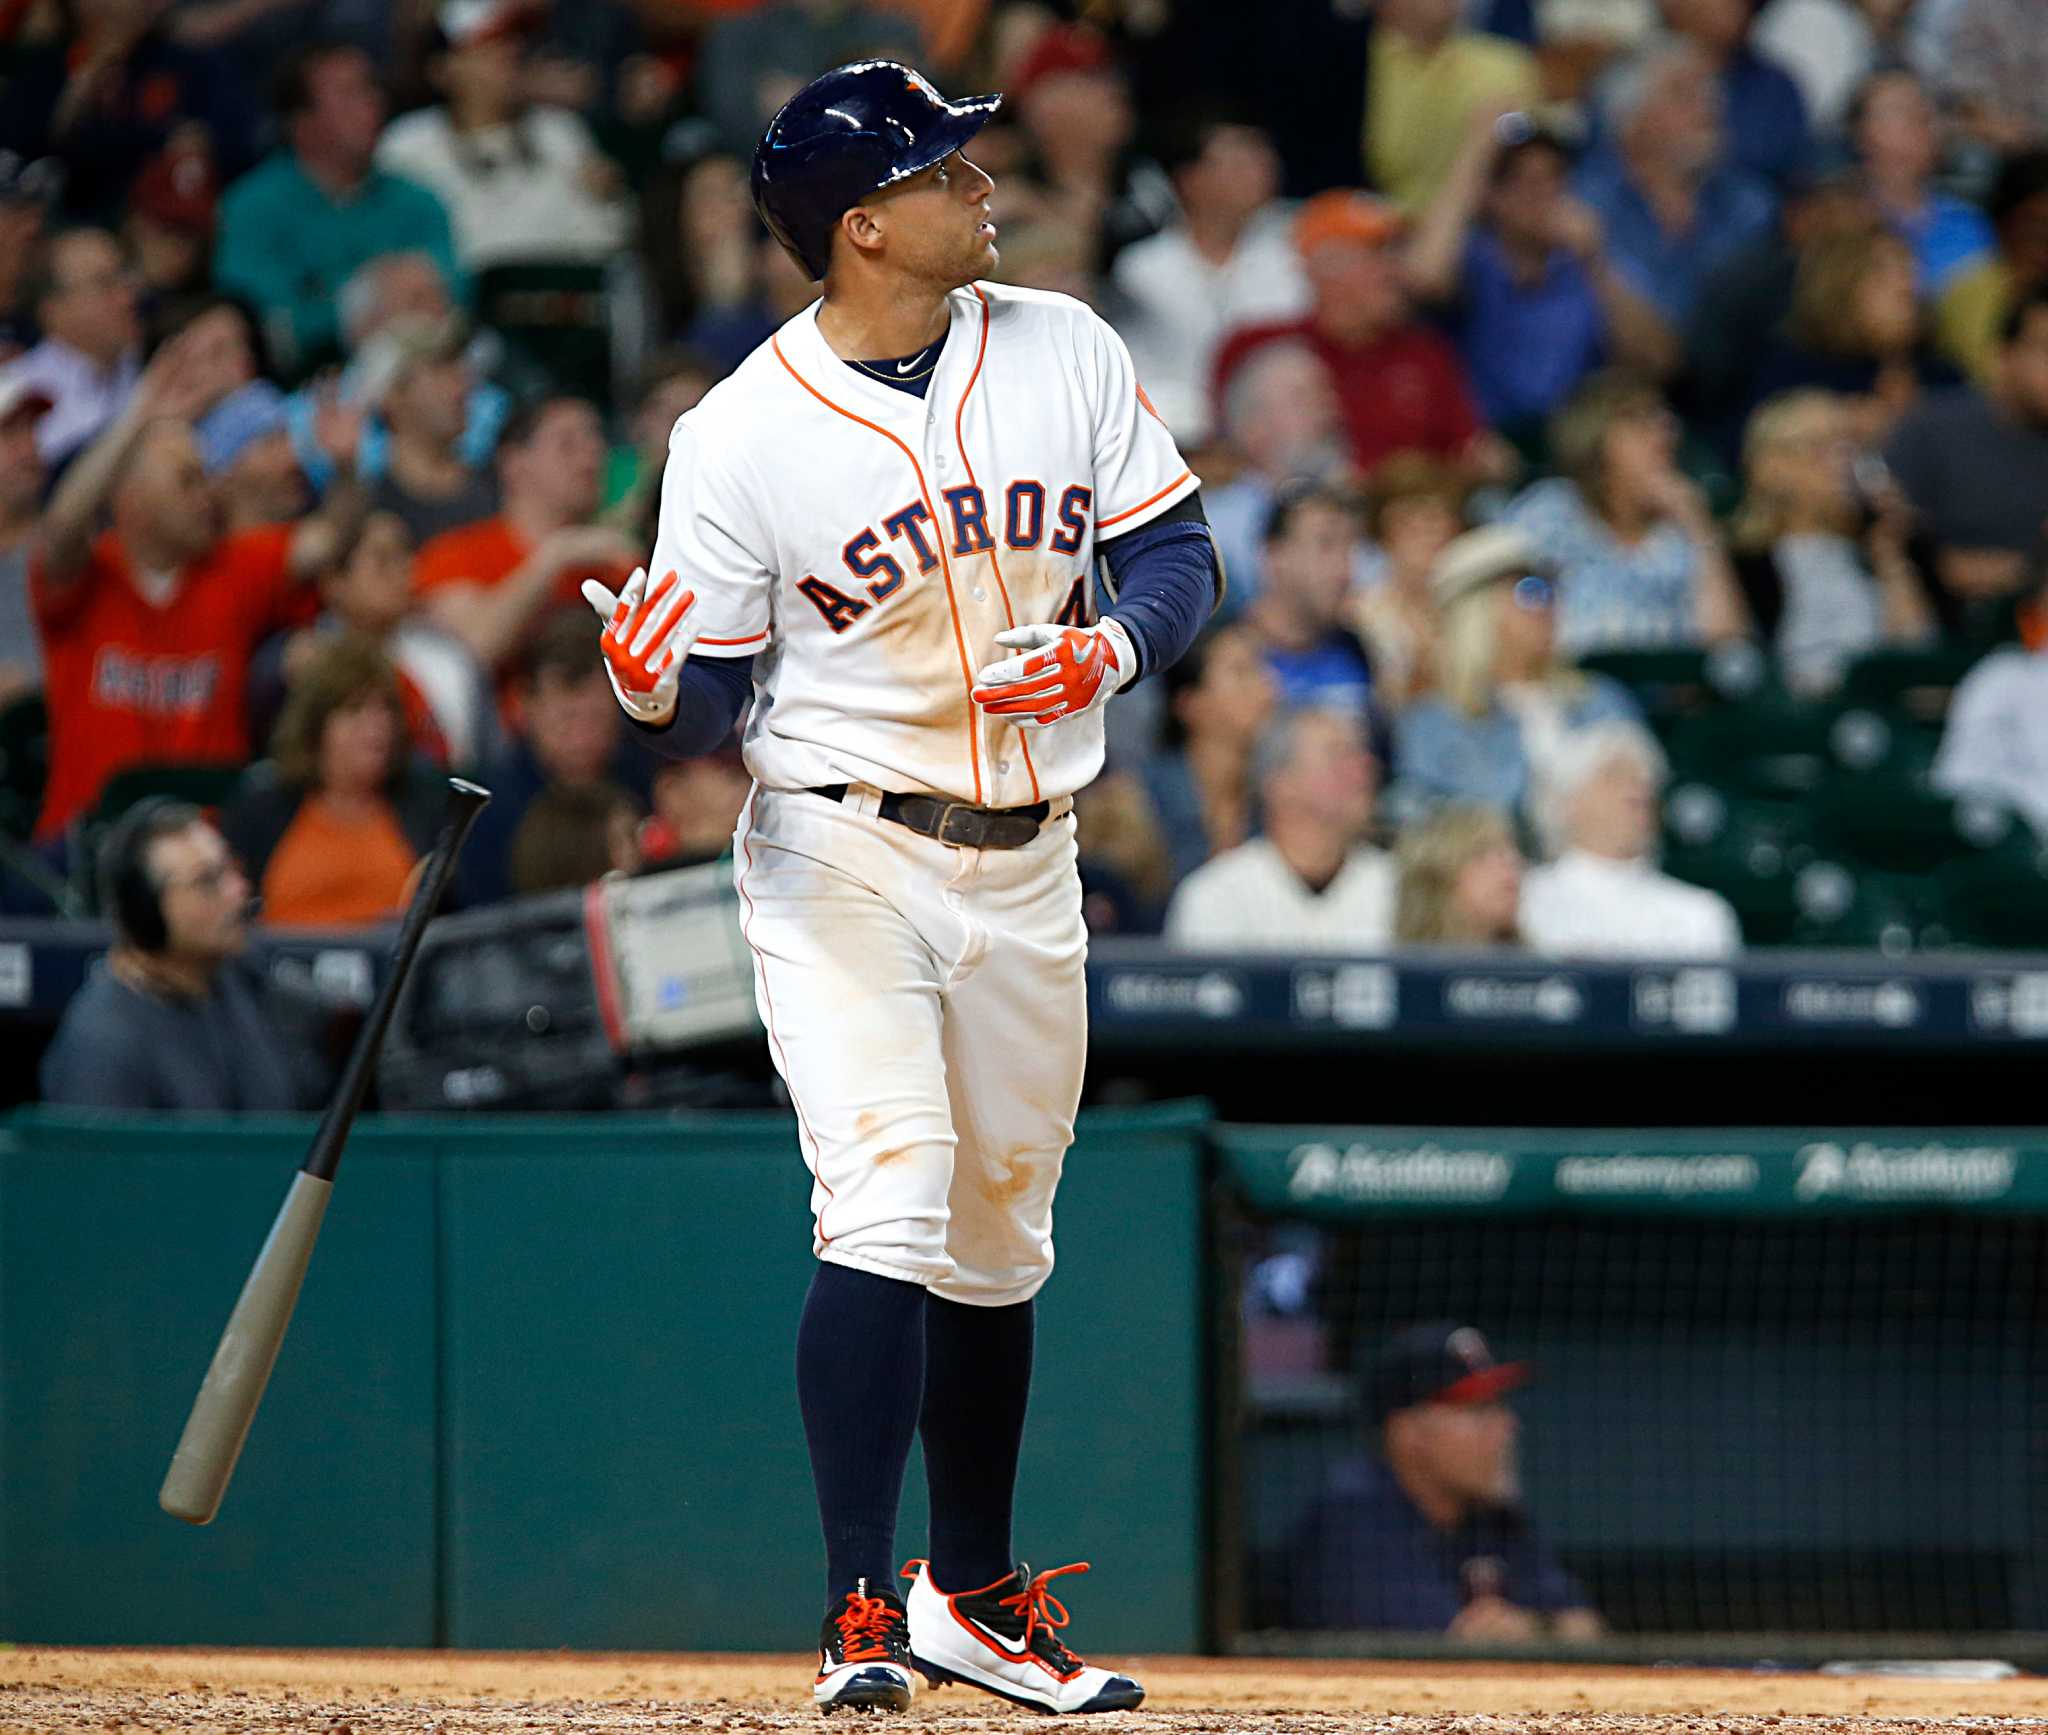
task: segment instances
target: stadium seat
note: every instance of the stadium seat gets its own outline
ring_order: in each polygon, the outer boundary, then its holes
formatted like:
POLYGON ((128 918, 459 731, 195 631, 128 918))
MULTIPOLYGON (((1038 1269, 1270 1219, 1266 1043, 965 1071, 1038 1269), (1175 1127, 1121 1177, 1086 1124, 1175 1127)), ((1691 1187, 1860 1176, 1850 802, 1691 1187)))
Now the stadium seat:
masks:
POLYGON ((2028 830, 2017 827, 2003 844, 1943 864, 1933 879, 1942 925, 1953 943, 1997 949, 2048 949, 2048 849, 2028 830))
POLYGON ((1678 721, 1664 742, 1675 774, 1713 784, 1734 795, 1797 801, 1806 798, 1826 780, 1831 766, 1830 735, 1838 713, 1832 705, 1767 692, 1741 703, 1721 705, 1678 721))
POLYGON ((1910 763, 1889 762, 1865 773, 1838 775, 1816 794, 1812 807, 1817 836, 1824 849, 1856 867, 1901 874, 1925 874, 1966 855, 1998 845, 2016 823, 2006 809, 1972 798, 1957 800, 1931 789, 1922 768, 1910 763))
POLYGON ((1741 644, 1707 650, 1688 648, 1591 653, 1577 660, 1581 670, 1614 680, 1629 690, 1660 737, 1679 719, 1699 714, 1729 701, 1746 701, 1764 688, 1769 673, 1762 657, 1752 646, 1741 644))
POLYGON ((1925 648, 1885 648, 1865 654, 1849 667, 1841 686, 1841 698, 1853 704, 1902 711, 1924 725, 1938 723, 1945 715, 1952 692, 1983 653, 1980 646, 1947 644, 1925 648))

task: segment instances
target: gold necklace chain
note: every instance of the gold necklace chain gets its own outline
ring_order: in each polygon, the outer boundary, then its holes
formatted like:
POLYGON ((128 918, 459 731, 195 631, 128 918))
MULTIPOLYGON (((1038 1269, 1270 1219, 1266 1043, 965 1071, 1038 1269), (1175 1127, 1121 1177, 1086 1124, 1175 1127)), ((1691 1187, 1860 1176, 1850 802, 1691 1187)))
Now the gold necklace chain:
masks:
POLYGON ((875 378, 891 383, 898 382, 910 382, 927 377, 935 371, 940 356, 943 339, 934 344, 930 362, 922 369, 916 372, 903 372, 892 368, 885 370, 874 367, 868 362, 857 359, 852 360, 851 365, 875 378))

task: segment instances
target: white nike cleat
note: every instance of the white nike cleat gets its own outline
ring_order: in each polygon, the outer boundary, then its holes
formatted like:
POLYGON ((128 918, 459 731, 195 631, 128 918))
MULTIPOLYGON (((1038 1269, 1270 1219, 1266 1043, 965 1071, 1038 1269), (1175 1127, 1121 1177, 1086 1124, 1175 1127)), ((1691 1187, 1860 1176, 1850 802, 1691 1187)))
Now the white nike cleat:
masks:
POLYGON ((1067 1611, 1046 1589, 1051 1578, 1089 1570, 1083 1562, 1033 1576, 1022 1563, 1008 1577, 976 1590, 947 1594, 932 1582, 926 1562, 913 1561, 904 1570, 913 1581, 907 1602, 912 1661, 934 1686, 954 1682, 974 1686, 1022 1706, 1056 1714, 1129 1710, 1143 1703, 1144 1689, 1130 1677, 1087 1664, 1067 1650, 1057 1635, 1068 1623, 1067 1611))
POLYGON ((821 1713, 830 1714, 842 1708, 878 1712, 897 1712, 909 1709, 915 1689, 904 1604, 889 1588, 869 1595, 869 1582, 863 1578, 839 1605, 827 1610, 822 1628, 820 1664, 814 1685, 814 1699, 821 1713))

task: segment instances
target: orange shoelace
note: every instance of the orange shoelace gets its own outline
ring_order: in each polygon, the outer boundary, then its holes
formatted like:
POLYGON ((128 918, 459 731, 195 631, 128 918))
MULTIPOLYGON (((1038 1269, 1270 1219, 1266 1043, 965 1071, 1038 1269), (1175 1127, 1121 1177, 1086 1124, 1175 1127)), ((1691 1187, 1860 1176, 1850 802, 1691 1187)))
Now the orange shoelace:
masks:
POLYGON ((833 1618, 840 1635, 844 1659, 849 1662, 887 1660, 888 1652, 885 1640, 896 1617, 891 1605, 880 1597, 864 1597, 856 1591, 847 1593, 846 1606, 833 1618))
POLYGON ((1030 1580, 1022 1591, 1000 1600, 1000 1606, 1022 1614, 1025 1622, 1024 1641, 1028 1647, 1036 1630, 1041 1627, 1053 1632, 1068 1625, 1068 1610, 1046 1589, 1050 1580, 1071 1573, 1084 1573, 1090 1570, 1089 1564, 1084 1561, 1039 1573, 1030 1580))

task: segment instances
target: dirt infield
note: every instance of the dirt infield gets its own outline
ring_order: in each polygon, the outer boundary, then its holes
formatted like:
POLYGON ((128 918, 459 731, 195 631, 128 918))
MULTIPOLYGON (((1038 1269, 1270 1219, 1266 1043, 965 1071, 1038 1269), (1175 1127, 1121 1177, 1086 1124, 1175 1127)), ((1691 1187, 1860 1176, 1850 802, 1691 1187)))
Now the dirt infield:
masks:
MULTIPOLYGON (((809 1659, 627 1654, 74 1650, 28 1647, 0 1653, 0 1731, 188 1731, 216 1735, 277 1731, 306 1735, 501 1735, 534 1731, 700 1731, 707 1735, 794 1730, 854 1731, 867 1726, 849 1716, 821 1725, 807 1698, 809 1659)), ((1213 1731, 1386 1731, 1393 1735, 1639 1735, 1667 1731, 1699 1735, 1893 1735, 1894 1731, 1956 1729, 2048 1732, 2048 1678, 1979 1683, 1723 1671, 1158 1658, 1126 1660, 1153 1695, 1146 1709, 1090 1721, 1104 1735, 1192 1735, 1213 1731)), ((1043 1719, 954 1687, 921 1695, 910 1720, 940 1735, 1043 1729, 1043 1719)))

